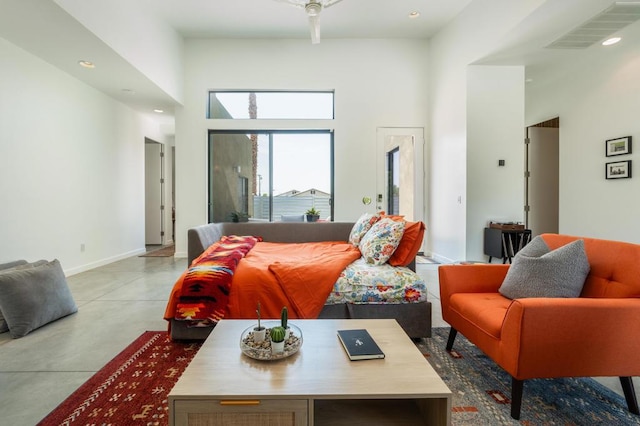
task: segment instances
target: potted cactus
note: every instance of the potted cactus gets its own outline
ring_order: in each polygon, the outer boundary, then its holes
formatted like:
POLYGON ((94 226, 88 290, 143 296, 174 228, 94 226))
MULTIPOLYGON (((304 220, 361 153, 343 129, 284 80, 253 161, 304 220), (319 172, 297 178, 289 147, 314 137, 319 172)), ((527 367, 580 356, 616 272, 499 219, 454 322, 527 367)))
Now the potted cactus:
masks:
POLYGON ((286 306, 281 309, 281 317, 280 326, 274 326, 269 330, 269 334, 271 342, 271 350, 273 354, 278 354, 284 352, 284 347, 286 339, 288 339, 289 335, 288 318, 288 311, 286 306))
POLYGON ((262 326, 261 325, 261 309, 260 302, 258 302, 256 311, 257 315, 257 319, 258 323, 256 327, 254 327, 253 332, 253 338, 254 342, 261 342, 265 339, 266 333, 266 328, 262 326))
POLYGON ((270 329, 271 349, 272 353, 275 354, 284 352, 285 336, 285 329, 281 326, 275 326, 270 329))
POLYGON ((285 330, 285 340, 289 338, 290 330, 288 326, 288 310, 286 306, 284 306, 281 311, 281 325, 285 330))

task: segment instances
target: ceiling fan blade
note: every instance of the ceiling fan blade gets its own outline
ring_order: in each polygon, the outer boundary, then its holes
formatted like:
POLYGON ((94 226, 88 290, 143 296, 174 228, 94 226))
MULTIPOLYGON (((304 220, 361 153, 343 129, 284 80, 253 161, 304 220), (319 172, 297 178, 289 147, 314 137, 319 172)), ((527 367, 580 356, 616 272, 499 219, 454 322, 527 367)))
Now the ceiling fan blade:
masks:
POLYGON ((312 44, 319 44, 320 42, 320 28, 319 15, 314 15, 316 16, 309 16, 309 24, 312 44))

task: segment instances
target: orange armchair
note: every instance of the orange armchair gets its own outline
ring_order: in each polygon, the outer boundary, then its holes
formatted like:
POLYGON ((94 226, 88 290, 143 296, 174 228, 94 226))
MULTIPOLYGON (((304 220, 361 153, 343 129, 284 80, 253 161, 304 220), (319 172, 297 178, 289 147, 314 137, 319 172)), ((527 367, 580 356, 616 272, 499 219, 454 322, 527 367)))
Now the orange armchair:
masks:
POLYGON ((583 239, 590 269, 579 298, 526 298, 510 300, 498 292, 510 266, 497 264, 445 265, 439 267, 440 292, 443 318, 451 327, 446 349, 452 350, 456 335, 460 332, 502 368, 512 376, 511 416, 518 420, 520 416, 524 380, 539 378, 619 376, 629 411, 635 414, 640 414, 631 376, 640 376, 640 268, 640 245, 621 242, 543 233, 542 237, 552 251, 577 239, 583 239))

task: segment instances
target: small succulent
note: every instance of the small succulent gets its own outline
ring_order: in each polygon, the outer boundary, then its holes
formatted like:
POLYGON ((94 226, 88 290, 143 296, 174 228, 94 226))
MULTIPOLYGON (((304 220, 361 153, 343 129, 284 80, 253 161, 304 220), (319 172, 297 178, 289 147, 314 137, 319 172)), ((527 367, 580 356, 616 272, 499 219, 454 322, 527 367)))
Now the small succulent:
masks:
POLYGON ((285 328, 281 326, 277 326, 270 329, 270 337, 273 343, 274 342, 280 342, 284 341, 286 332, 285 328))

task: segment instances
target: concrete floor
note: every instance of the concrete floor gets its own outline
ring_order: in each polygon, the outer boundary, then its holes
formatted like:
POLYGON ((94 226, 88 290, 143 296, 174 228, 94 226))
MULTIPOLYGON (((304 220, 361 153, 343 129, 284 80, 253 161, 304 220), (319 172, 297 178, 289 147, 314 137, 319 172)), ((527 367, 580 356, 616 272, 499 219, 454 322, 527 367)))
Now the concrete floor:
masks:
POLYGON ((171 257, 133 257, 66 278, 78 307, 78 313, 59 320, 34 331, 21 339, 12 339, 7 332, 0 335, 0 425, 29 426, 37 423, 103 366, 146 330, 165 330, 167 325, 163 318, 164 309, 172 286, 186 266, 186 259, 175 259, 171 257))
MULTIPOLYGON (((0 425, 31 426, 37 423, 103 366, 146 330, 165 330, 167 326, 163 318, 166 302, 172 286, 186 266, 186 259, 175 259, 171 257, 133 257, 72 276, 67 279, 71 290, 79 309, 78 313, 64 318, 41 328, 20 339, 11 339, 8 333, 0 334, 0 425)), ((433 327, 445 327, 440 310, 437 264, 417 264, 417 272, 426 280, 432 304, 433 327)), ((618 380, 604 380, 620 393, 618 380)))

